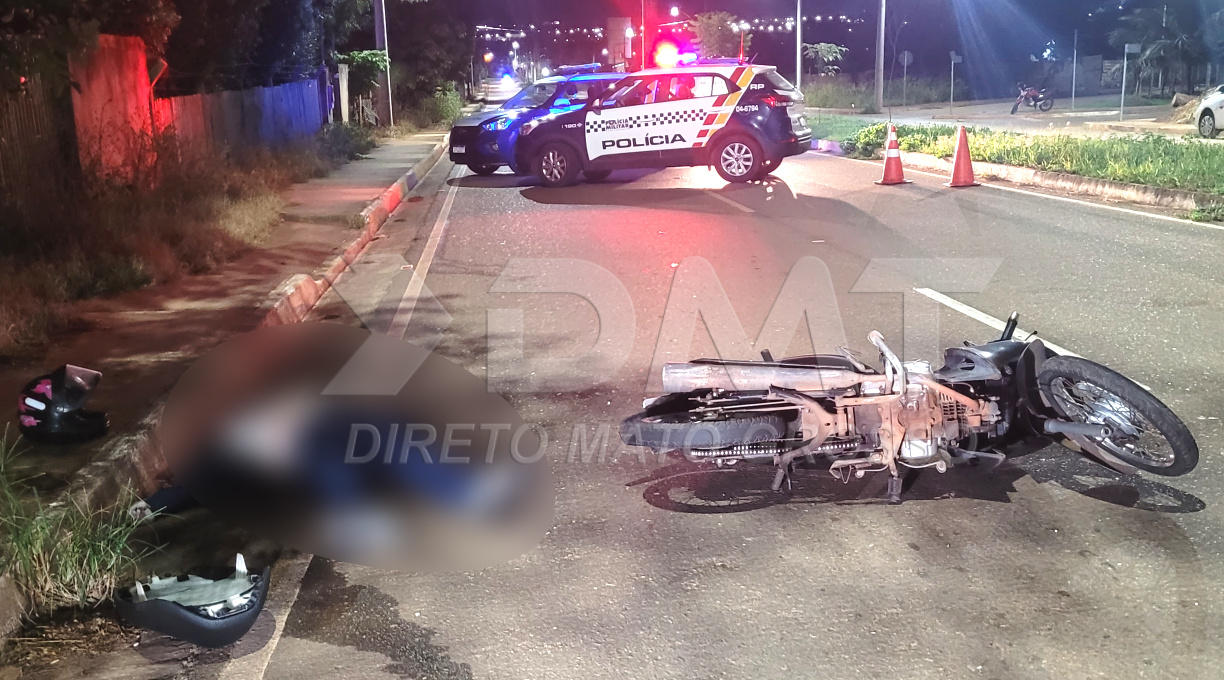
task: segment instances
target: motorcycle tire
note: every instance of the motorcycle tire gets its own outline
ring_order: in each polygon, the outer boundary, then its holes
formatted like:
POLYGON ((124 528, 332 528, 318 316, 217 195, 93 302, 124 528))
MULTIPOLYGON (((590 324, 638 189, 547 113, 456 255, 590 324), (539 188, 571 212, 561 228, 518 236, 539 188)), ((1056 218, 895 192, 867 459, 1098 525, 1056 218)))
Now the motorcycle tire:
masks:
POLYGON ((726 448, 740 445, 781 439, 787 434, 787 420, 777 414, 760 414, 731 417, 718 420, 709 420, 703 415, 687 410, 677 410, 688 399, 680 395, 671 395, 644 412, 626 419, 620 425, 621 440, 628 446, 645 446, 657 451, 726 448))
POLYGON ((1013 106, 1010 113, 1013 115, 1016 114, 1020 105, 1017 101, 1013 106))
POLYGON ((1038 106, 1039 110, 1043 112, 1049 112, 1052 108, 1054 104, 1054 99, 1045 99, 1040 102, 1038 106))
POLYGON ((1128 424, 1140 430, 1139 437, 1134 437, 1121 433, 1106 439, 1091 438, 1092 443, 1121 460, 1149 473, 1172 477, 1187 474, 1197 466, 1199 454, 1197 444, 1183 422, 1164 404, 1149 392, 1124 376, 1104 366, 1076 357, 1055 357, 1044 362, 1038 381, 1042 395, 1061 417, 1069 421, 1083 423, 1108 422, 1118 430, 1117 418, 1125 418, 1128 424), (1171 454, 1158 458, 1146 449, 1148 444, 1155 445, 1166 444, 1171 454), (1077 395, 1085 395, 1093 400, 1091 404, 1081 403, 1077 395), (1113 402, 1102 405, 1101 401, 1113 402))

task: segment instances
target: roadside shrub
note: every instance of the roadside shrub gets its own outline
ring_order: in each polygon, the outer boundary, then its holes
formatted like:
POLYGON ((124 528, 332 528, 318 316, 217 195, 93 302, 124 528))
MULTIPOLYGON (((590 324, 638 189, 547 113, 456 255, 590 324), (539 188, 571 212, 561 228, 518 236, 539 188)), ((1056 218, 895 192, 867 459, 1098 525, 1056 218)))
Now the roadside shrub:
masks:
MULTIPOLYGON (((985 128, 968 128, 971 153, 974 160, 1153 186, 1224 195, 1224 157, 1214 145, 1191 137, 1178 139, 1154 134, 1097 138, 993 131, 985 128)), ((958 128, 950 125, 897 125, 901 150, 945 157, 954 155, 958 128)), ((843 150, 849 155, 861 158, 875 158, 887 137, 887 122, 865 126, 842 142, 843 150)), ((1219 211, 1200 211, 1201 219, 1214 219, 1219 211)))
POLYGON ((48 188, 45 198, 27 203, 37 210, 14 204, 0 205, 0 289, 0 357, 11 356, 45 341, 48 335, 70 326, 72 316, 65 304, 86 298, 111 295, 191 274, 205 273, 265 240, 279 219, 283 204, 277 193, 293 183, 319 176, 373 142, 369 131, 345 128, 341 131, 327 130, 318 139, 280 150, 250 150, 232 157, 182 153, 171 134, 150 141, 157 163, 143 169, 128 183, 90 181, 48 188))
POLYGON ((363 126, 352 124, 333 124, 325 127, 320 136, 323 154, 331 161, 338 164, 358 159, 376 146, 374 135, 371 129, 363 126))
POLYGON ((426 128, 449 125, 460 116, 463 106, 463 100, 454 83, 448 82, 438 88, 430 95, 426 96, 407 106, 401 117, 406 117, 408 123, 416 129, 426 128))

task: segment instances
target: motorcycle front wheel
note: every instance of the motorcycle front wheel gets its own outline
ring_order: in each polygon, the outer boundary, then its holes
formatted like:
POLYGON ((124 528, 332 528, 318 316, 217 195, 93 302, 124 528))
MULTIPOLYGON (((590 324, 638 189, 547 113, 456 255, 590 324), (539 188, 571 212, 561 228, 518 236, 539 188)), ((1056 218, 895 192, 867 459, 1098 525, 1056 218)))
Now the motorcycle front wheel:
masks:
POLYGON ((1017 112, 1020 105, 1020 103, 1016 102, 1013 106, 1011 110, 1011 114, 1013 115, 1017 112))
POLYGON ((1114 456, 1146 472, 1164 476, 1180 476, 1188 473, 1196 467, 1198 460, 1198 447, 1193 437, 1182 421, 1165 405, 1149 392, 1120 374, 1105 367, 1077 357, 1055 357, 1046 361, 1038 378, 1039 387, 1044 397, 1061 417, 1072 422, 1108 425, 1114 433, 1108 438, 1091 438, 1092 442, 1114 456))

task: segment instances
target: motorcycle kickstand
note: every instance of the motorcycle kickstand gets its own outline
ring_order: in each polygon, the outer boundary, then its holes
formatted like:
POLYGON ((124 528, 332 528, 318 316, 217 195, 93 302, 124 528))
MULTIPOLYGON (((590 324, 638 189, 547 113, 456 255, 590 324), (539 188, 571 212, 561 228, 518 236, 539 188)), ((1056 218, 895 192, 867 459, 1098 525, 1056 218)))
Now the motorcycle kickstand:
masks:
POLYGON ((775 477, 771 487, 774 492, 779 492, 785 481, 787 493, 793 491, 792 478, 792 472, 793 464, 789 463, 782 465, 778 465, 775 477))
POLYGON ((890 476, 887 483, 887 503, 893 505, 897 505, 901 504, 901 495, 904 479, 900 476, 890 476))
POLYGON ((908 487, 912 487, 920 472, 920 469, 908 469, 904 473, 889 477, 887 487, 887 503, 893 505, 898 505, 902 503, 901 495, 904 489, 908 487))

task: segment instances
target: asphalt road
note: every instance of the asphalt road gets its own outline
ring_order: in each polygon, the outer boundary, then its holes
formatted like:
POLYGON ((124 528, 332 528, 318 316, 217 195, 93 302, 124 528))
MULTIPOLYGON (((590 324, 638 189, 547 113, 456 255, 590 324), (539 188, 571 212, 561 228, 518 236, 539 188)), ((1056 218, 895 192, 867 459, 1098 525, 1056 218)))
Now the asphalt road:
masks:
POLYGON ((1219 262, 1224 230, 998 188, 946 189, 938 178, 911 173, 913 185, 876 187, 880 166, 812 154, 786 161, 769 183, 728 188, 706 168, 617 173, 607 182, 548 192, 509 174, 477 179, 441 162, 421 189, 428 199, 405 206, 345 294, 363 317, 388 324, 407 284, 400 253, 416 268, 429 263, 426 285, 436 302, 421 303, 408 333, 439 339, 438 351, 482 376, 515 344, 505 320, 521 313, 524 358, 578 357, 610 336, 625 356, 571 365, 572 385, 502 390, 525 417, 548 426, 558 494, 555 527, 537 548, 509 564, 476 573, 422 575, 384 572, 314 559, 263 677, 564 679, 575 678, 1026 678, 1224 678, 1224 545, 1219 532, 1224 501, 1219 386, 1224 380, 1224 319, 1219 262), (611 446, 585 463, 567 455, 576 426, 592 435, 640 408, 657 354, 712 355, 717 349, 692 310, 731 338, 713 274, 750 342, 758 335, 796 263, 809 322, 769 330, 774 355, 812 351, 812 338, 844 338, 870 358, 866 334, 876 328, 911 357, 968 339, 986 340, 997 332, 964 314, 898 291, 927 286, 995 318, 1020 309, 1023 327, 1143 382, 1180 414, 1199 440, 1203 462, 1187 479, 1123 479, 1056 447, 1047 447, 989 474, 971 470, 923 474, 900 507, 875 504, 879 486, 865 480, 843 485, 817 470, 803 473, 790 497, 768 493, 769 472, 682 474, 684 469, 611 446), (575 294, 519 292, 533 266, 555 273, 550 291, 587 287, 587 301, 575 294), (877 276, 889 259, 921 260, 913 281, 877 276), (631 299, 629 316, 615 302, 631 299))

